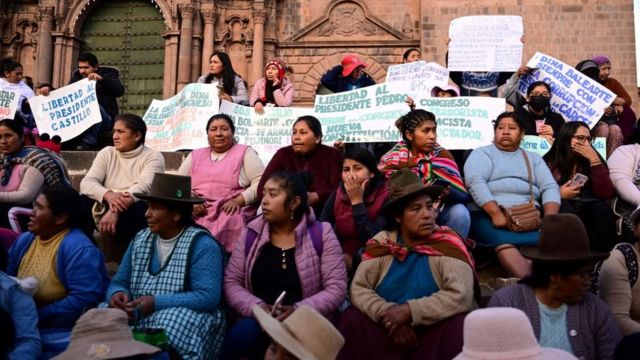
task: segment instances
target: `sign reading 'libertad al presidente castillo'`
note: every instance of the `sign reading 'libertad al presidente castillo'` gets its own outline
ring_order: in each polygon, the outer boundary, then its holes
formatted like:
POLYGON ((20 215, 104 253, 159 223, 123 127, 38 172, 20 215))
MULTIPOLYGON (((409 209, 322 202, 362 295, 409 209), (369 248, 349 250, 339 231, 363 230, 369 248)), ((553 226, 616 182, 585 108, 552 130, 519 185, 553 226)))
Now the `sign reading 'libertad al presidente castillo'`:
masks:
POLYGON ((51 136, 55 135, 59 135, 62 141, 67 141, 79 135, 93 125, 101 122, 102 120, 96 93, 96 81, 84 79, 51 92, 46 96, 36 96, 29 99, 29 103, 36 121, 37 126, 40 133, 47 133, 51 136))

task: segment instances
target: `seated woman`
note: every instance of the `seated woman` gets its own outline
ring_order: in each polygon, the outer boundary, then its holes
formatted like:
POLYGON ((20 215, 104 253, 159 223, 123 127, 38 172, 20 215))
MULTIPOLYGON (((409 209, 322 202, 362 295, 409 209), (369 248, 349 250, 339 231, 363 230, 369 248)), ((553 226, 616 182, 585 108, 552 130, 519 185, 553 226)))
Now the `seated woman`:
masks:
POLYGON ((375 159, 370 152, 362 148, 354 148, 345 153, 342 169, 342 181, 339 188, 328 198, 319 221, 328 222, 332 225, 343 250, 347 271, 352 272, 353 258, 362 246, 377 233, 384 228, 385 220, 380 211, 388 196, 387 189, 384 178, 377 168, 375 159))
POLYGON ((41 172, 29 165, 13 162, 13 157, 23 148, 24 134, 22 127, 18 121, 8 119, 0 120, 0 227, 5 228, 9 228, 9 222, 8 213, 11 208, 15 206, 25 206, 29 207, 42 188, 45 180, 41 172))
POLYGON ((561 129, 556 140, 544 158, 560 188, 561 202, 560 213, 573 213, 579 216, 587 228, 592 249, 598 251, 610 251, 613 246, 615 237, 614 216, 610 206, 607 201, 615 195, 615 190, 609 176, 609 171, 606 163, 591 145, 590 130, 586 124, 578 121, 566 123, 561 129), (584 181, 572 182, 578 173, 587 177, 584 181))
POLYGON ((451 359, 462 350, 464 315, 474 307, 474 272, 473 261, 462 238, 449 228, 436 226, 434 204, 440 198, 443 188, 439 186, 425 186, 413 172, 405 168, 394 173, 389 180, 390 200, 384 207, 389 216, 389 230, 378 233, 366 246, 363 261, 358 268, 351 286, 351 301, 353 305, 344 312, 340 320, 339 329, 347 341, 337 359, 451 359))
POLYGON ((68 187, 57 186, 44 188, 41 194, 37 197, 29 223, 29 231, 19 236, 10 249, 7 274, 20 278, 35 277, 39 282, 34 298, 38 313, 38 325, 42 339, 44 357, 48 358, 64 350, 68 343, 71 330, 75 322, 86 309, 96 306, 104 296, 109 280, 107 276, 102 254, 88 236, 92 231, 86 227, 89 219, 82 218, 78 210, 83 202, 76 191, 68 187))
POLYGON ((469 156, 464 166, 465 182, 474 201, 471 205, 471 236, 481 246, 494 248, 500 262, 510 275, 521 278, 529 273, 529 265, 515 246, 527 244, 537 244, 538 229, 527 232, 514 232, 507 229, 508 219, 501 209, 533 202, 538 209, 542 208, 544 216, 558 212, 561 203, 559 188, 550 171, 540 156, 523 150, 519 148, 525 129, 525 123, 516 113, 506 112, 499 115, 494 124, 494 143, 474 150, 469 156))
POLYGON ((216 83, 218 86, 219 96, 220 100, 224 100, 243 105, 249 105, 249 100, 245 83, 241 77, 234 71, 230 58, 225 52, 214 52, 210 58, 210 73, 202 76, 198 78, 197 82, 207 84, 216 83))
POLYGON ((294 94, 294 88, 293 83, 288 80, 285 76, 286 75, 287 67, 283 60, 276 58, 268 62, 265 67, 265 77, 257 80, 253 87, 249 102, 254 108, 256 113, 260 114, 264 114, 264 106, 269 106, 287 107, 292 105, 294 94))
POLYGON ((613 184, 617 194, 612 206, 614 212, 617 217, 616 224, 616 230, 623 240, 629 242, 634 242, 634 227, 631 221, 631 214, 640 204, 640 126, 634 132, 631 138, 632 144, 618 147, 611 155, 607 161, 610 173, 610 178, 613 184))
POLYGON ((632 214, 631 218, 634 228, 634 243, 620 243, 610 252, 610 256, 602 263, 599 275, 598 287, 600 296, 609 306, 624 336, 635 334, 640 334, 640 284, 638 280, 638 265, 640 257, 640 223, 640 210, 636 209, 632 214))
POLYGON ((593 266, 599 260, 608 257, 608 253, 595 253, 590 251, 589 241, 585 228, 579 218, 572 214, 555 214, 546 216, 543 220, 540 235, 539 246, 528 246, 521 249, 524 255, 533 261, 531 274, 523 279, 518 284, 505 287, 495 293, 489 303, 488 307, 513 307, 524 311, 531 323, 541 346, 560 349, 570 353, 578 358, 590 360, 603 359, 613 359, 614 350, 622 337, 610 311, 606 304, 596 296, 587 291, 590 285, 593 266))
POLYGON ((206 230, 194 224, 191 216, 193 204, 202 203, 204 199, 191 196, 191 180, 186 176, 156 173, 148 192, 132 194, 148 203, 146 215, 150 227, 138 233, 128 248, 117 272, 108 289, 106 298, 110 307, 125 310, 136 328, 163 328, 167 334, 170 350, 176 352, 181 359, 216 359, 225 329, 224 311, 220 309, 220 304, 224 266, 223 249, 206 230))
POLYGON ((517 108, 515 112, 518 117, 522 119, 524 126, 523 130, 525 135, 535 135, 543 137, 552 143, 559 132, 561 127, 565 124, 564 118, 559 114, 553 111, 550 106, 551 90, 550 85, 542 81, 535 81, 528 86, 526 93, 526 104, 517 108))
POLYGON ((192 186, 192 191, 206 200, 204 204, 195 204, 193 215, 197 223, 210 231, 218 241, 222 243, 228 252, 232 252, 235 247, 235 241, 245 225, 243 218, 248 218, 254 215, 258 198, 256 190, 264 170, 264 166, 256 151, 250 146, 234 143, 235 127, 231 118, 225 114, 217 114, 210 118, 206 126, 209 146, 204 148, 197 149, 190 153, 180 166, 178 174, 191 176, 192 186))
POLYGON ((291 140, 292 145, 279 149, 268 164, 259 183, 257 192, 259 197, 263 197, 263 189, 266 182, 274 173, 282 171, 301 172, 307 172, 311 178, 307 196, 309 206, 313 207, 315 214, 321 214, 324 205, 330 194, 337 189, 341 178, 342 162, 342 156, 340 152, 333 148, 322 144, 322 128, 319 120, 313 116, 301 116, 294 122, 291 140))
POLYGON ((115 120, 113 134, 114 146, 105 147, 96 156, 89 170, 80 183, 80 192, 94 201, 93 212, 97 227, 101 234, 107 237, 104 242, 103 249, 107 262, 119 262, 129 243, 138 231, 146 227, 147 223, 145 218, 146 204, 139 201, 132 194, 136 192, 144 192, 148 190, 155 172, 164 172, 164 158, 160 153, 145 146, 146 125, 140 116, 132 114, 119 114, 115 120))
MULTIPOLYGON (((621 130, 625 145, 628 139, 636 125, 637 119, 636 115, 631 107, 632 103, 632 100, 629 94, 621 83, 616 79, 611 77, 612 64, 608 57, 601 55, 597 55, 592 59, 597 65, 599 70, 598 75, 598 82, 614 93, 617 96, 613 103, 613 109, 611 108, 605 111, 605 116, 613 113, 616 107, 622 107, 621 111, 617 115, 618 119, 617 124, 621 130)), ((599 133, 597 136, 601 136, 599 133)))
POLYGON ((240 317, 227 334, 223 347, 221 359, 235 359, 239 357, 248 357, 252 359, 262 359, 270 342, 268 336, 262 332, 260 326, 253 316, 252 307, 258 305, 281 321, 288 317, 294 309, 304 305, 310 306, 326 317, 333 315, 346 297, 346 272, 341 248, 330 225, 318 222, 309 210, 306 186, 299 175, 288 172, 279 172, 271 176, 265 184, 262 202, 262 215, 250 222, 240 236, 225 272, 224 284, 227 303, 240 317), (281 293, 285 293, 280 305, 275 304, 281 293))
POLYGON ((444 199, 444 207, 437 216, 437 224, 445 225, 458 232, 464 239, 469 235, 470 221, 470 216, 465 204, 469 201, 470 197, 465 187, 455 160, 449 151, 441 147, 437 142, 437 125, 435 115, 430 112, 420 109, 411 111, 397 120, 396 125, 400 132, 403 139, 382 157, 378 167, 387 179, 397 171, 404 168, 408 168, 417 175, 425 185, 440 185, 447 186, 449 192, 444 199))
POLYGON ((5 59, 0 62, 0 90, 10 90, 18 92, 20 97, 14 119, 20 122, 24 126, 30 129, 32 129, 36 127, 35 121, 25 101, 34 96, 35 94, 31 87, 27 85, 23 78, 23 67, 20 63, 10 59, 5 59))

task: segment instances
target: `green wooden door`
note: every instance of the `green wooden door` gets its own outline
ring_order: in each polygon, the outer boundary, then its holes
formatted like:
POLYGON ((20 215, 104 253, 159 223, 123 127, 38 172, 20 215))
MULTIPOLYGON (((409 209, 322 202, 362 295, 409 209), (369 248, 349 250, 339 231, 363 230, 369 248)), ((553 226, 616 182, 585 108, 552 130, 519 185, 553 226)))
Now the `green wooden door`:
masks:
POLYGON ((81 52, 90 52, 97 56, 101 65, 117 68, 120 72, 120 78, 125 88, 125 94, 119 100, 120 113, 129 112, 143 115, 153 99, 162 99, 163 89, 164 61, 164 40, 160 34, 166 29, 161 13, 147 1, 127 0, 120 1, 102 1, 91 12, 83 25, 81 33, 81 52))

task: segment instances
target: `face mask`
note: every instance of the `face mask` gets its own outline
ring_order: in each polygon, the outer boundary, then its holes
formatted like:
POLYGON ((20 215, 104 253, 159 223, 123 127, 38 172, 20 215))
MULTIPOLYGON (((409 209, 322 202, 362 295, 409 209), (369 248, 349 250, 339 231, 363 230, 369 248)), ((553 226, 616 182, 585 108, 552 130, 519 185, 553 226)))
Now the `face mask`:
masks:
POLYGON ((528 104, 533 110, 537 111, 541 111, 549 107, 550 103, 550 98, 543 96, 531 96, 528 104))

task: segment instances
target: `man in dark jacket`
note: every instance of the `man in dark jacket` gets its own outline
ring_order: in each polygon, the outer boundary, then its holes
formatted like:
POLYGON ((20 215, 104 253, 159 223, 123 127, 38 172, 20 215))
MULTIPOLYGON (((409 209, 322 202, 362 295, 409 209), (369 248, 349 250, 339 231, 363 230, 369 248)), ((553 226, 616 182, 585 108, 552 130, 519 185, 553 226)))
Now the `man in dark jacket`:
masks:
POLYGON ((375 85, 375 81, 367 74, 363 70, 367 65, 361 61, 355 54, 348 54, 342 58, 341 65, 336 66, 323 75, 321 79, 321 84, 332 92, 337 93, 348 91, 365 87, 375 85))
POLYGON ((98 60, 96 56, 90 53, 82 53, 78 59, 78 69, 74 71, 70 80, 70 84, 81 80, 85 78, 96 81, 96 93, 101 110, 102 122, 91 127, 78 137, 82 141, 78 147, 79 150, 87 150, 96 147, 98 140, 99 132, 111 131, 113 127, 113 120, 119 112, 117 98, 124 94, 124 87, 119 78, 119 71, 113 68, 99 66, 98 60))

